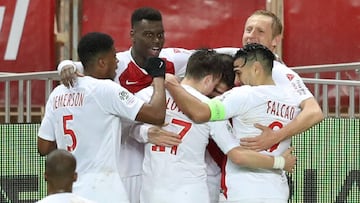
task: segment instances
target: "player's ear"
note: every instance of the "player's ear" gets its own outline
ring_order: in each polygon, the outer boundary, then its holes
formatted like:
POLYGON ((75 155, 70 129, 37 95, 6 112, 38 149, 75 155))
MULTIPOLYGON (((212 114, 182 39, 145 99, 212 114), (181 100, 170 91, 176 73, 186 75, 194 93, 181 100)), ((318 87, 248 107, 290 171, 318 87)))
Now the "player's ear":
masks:
POLYGON ((73 182, 77 181, 78 176, 77 172, 74 172, 73 178, 73 182))
POLYGON ((131 29, 130 32, 130 37, 132 42, 136 41, 135 40, 135 36, 134 38, 135 33, 134 29, 131 29))
MULTIPOLYGON (((280 46, 281 41, 282 39, 282 35, 280 34, 276 36, 275 36, 272 41, 271 44, 274 49, 275 49, 279 46, 280 46)), ((272 51, 274 51, 273 49, 272 51)))
POLYGON ((210 75, 205 76, 203 80, 204 82, 205 87, 207 87, 213 80, 213 76, 209 74, 210 75))
POLYGON ((262 65, 259 61, 255 61, 253 65, 253 70, 255 73, 257 75, 261 73, 263 69, 262 65))
POLYGON ((106 65, 105 60, 101 57, 98 58, 98 62, 100 66, 101 67, 105 67, 106 65))

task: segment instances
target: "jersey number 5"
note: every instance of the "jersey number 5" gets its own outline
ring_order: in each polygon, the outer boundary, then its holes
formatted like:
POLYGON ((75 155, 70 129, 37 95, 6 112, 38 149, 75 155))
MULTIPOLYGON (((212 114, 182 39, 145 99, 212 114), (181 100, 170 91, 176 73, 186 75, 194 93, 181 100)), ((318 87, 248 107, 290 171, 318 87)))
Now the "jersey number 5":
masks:
MULTIPOLYGON (((192 123, 177 119, 172 119, 171 122, 172 125, 174 125, 182 127, 181 131, 179 132, 178 133, 180 139, 184 139, 183 138, 190 129, 192 125, 192 123)), ((152 145, 152 151, 156 151, 165 152, 165 147, 163 146, 154 145, 153 147, 152 145)), ((171 149, 170 153, 174 155, 178 154, 177 153, 177 147, 179 146, 172 146, 171 149)), ((177 133, 176 131, 175 133, 177 133)))
POLYGON ((72 120, 73 120, 73 115, 65 115, 67 116, 63 116, 63 124, 64 136, 69 135, 71 139, 72 143, 72 145, 68 145, 67 148, 68 151, 70 152, 74 151, 77 145, 77 140, 75 134, 73 130, 67 128, 67 121, 72 120))

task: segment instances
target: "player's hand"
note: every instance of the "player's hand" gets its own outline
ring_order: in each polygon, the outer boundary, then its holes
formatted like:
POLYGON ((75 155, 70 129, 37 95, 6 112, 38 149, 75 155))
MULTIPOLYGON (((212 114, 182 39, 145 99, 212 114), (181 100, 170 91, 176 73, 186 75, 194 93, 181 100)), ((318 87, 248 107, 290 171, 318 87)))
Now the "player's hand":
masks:
POLYGON ((165 87, 168 87, 170 85, 180 85, 178 78, 174 75, 169 73, 166 73, 165 78, 165 87))
POLYGON ((151 143, 156 145, 170 147, 178 145, 182 142, 181 141, 179 138, 179 135, 175 133, 167 131, 159 127, 155 126, 151 127, 150 127, 148 131, 148 141, 151 143))
POLYGON ((63 67, 61 73, 60 72, 61 83, 65 85, 65 86, 69 88, 74 86, 76 82, 78 76, 82 77, 84 75, 79 72, 80 71, 75 71, 73 66, 71 65, 67 65, 63 67))
POLYGON ((294 169, 296 162, 296 158, 292 153, 292 152, 294 149, 294 147, 292 147, 288 149, 281 155, 284 157, 285 161, 285 165, 284 170, 290 173, 291 173, 295 170, 294 169))
POLYGON ((165 78, 166 65, 165 61, 157 57, 151 57, 150 59, 149 57, 145 63, 144 68, 147 72, 150 75, 154 78, 155 77, 161 77, 165 78))
POLYGON ((241 138, 240 141, 240 145, 245 148, 248 149, 258 151, 266 150, 270 148, 279 142, 279 136, 277 136, 276 131, 275 131, 268 127, 258 124, 253 125, 258 129, 263 130, 261 134, 255 137, 251 137, 241 138))

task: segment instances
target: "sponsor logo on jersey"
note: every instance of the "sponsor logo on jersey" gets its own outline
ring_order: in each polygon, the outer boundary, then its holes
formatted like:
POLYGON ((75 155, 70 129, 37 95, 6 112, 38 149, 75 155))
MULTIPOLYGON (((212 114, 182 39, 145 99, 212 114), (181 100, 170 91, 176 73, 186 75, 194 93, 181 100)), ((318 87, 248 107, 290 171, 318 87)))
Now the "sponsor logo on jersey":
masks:
POLYGON ((125 83, 127 85, 134 85, 138 83, 137 81, 132 81, 126 80, 125 83))

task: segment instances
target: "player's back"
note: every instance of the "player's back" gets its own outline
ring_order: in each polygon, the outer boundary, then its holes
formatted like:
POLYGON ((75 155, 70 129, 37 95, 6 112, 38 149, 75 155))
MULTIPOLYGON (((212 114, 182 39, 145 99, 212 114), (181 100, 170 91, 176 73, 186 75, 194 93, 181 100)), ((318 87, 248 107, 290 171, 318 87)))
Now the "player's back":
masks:
POLYGON ((71 193, 63 192, 65 193, 58 193, 49 195, 42 199, 36 202, 37 203, 76 203, 96 203, 92 201, 71 193))
MULTIPOLYGON (((234 88, 225 96, 223 101, 227 106, 231 103, 237 102, 236 106, 234 105, 235 110, 232 110, 232 114, 237 115, 232 119, 233 123, 234 133, 238 139, 245 137, 253 137, 261 134, 261 130, 254 127, 255 122, 269 127, 275 130, 281 128, 293 120, 300 111, 299 105, 299 101, 296 101, 295 96, 284 91, 283 92, 281 87, 273 85, 262 85, 258 86, 243 86, 234 88), (230 103, 231 97, 234 98, 230 103)), ((228 200, 233 201, 237 200, 256 197, 260 198, 264 197, 273 198, 287 198, 288 191, 286 182, 287 180, 282 171, 278 170, 252 169, 236 165, 228 159, 226 164, 225 173, 225 178, 228 200), (260 184, 262 188, 267 188, 266 191, 258 188, 260 184)), ((273 156, 277 156, 284 152, 290 145, 290 138, 273 146, 268 150, 259 152, 273 156)))
POLYGON ((134 98, 127 90, 110 80, 100 80, 85 76, 78 79, 76 87, 69 89, 61 85, 54 89, 49 98, 46 109, 51 115, 52 123, 54 123, 54 130, 58 147, 70 151, 74 155, 77 160, 77 164, 78 180, 74 183, 73 190, 74 192, 92 200, 100 202, 128 202, 127 196, 119 175, 119 171, 117 166, 117 162, 119 155, 121 138, 120 131, 120 116, 134 120, 143 102, 134 98))
POLYGON ((105 170, 109 171, 114 170, 116 166, 113 162, 115 153, 115 143, 117 142, 120 119, 103 109, 102 105, 104 101, 103 89, 107 83, 111 85, 112 81, 98 80, 88 77, 78 78, 78 84, 76 87, 69 89, 61 85, 54 89, 50 96, 49 100, 52 105, 52 110, 54 122, 60 124, 55 126, 56 140, 58 147, 72 152, 77 160, 77 170, 80 174, 84 171, 89 172, 93 172, 105 170))
MULTIPOLYGON (((206 183, 206 166, 204 158, 206 146, 207 146, 210 132, 210 126, 208 123, 198 124, 193 123, 190 119, 183 114, 174 101, 168 92, 166 98, 167 108, 165 121, 166 123, 163 129, 178 133, 182 141, 178 146, 169 147, 159 146, 149 143, 145 144, 145 155, 143 167, 144 171, 141 198, 147 202, 160 202, 171 199, 171 202, 207 202, 208 198, 208 191, 206 183)), ((185 86, 186 90, 201 100, 208 99, 189 86, 185 86)), ((140 92, 136 95, 143 98, 147 98, 143 93, 148 90, 147 95, 151 94, 151 87, 140 92)))

